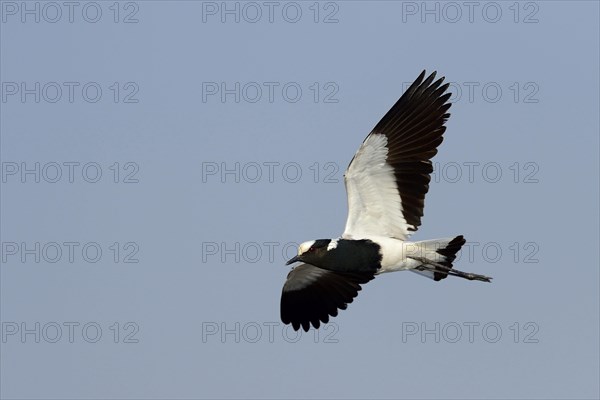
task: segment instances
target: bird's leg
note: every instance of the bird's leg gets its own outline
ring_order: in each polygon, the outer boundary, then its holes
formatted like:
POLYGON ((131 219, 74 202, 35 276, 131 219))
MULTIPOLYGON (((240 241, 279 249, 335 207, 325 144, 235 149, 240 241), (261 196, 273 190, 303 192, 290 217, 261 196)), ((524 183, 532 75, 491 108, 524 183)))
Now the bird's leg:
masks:
POLYGON ((465 279, 472 280, 477 280, 487 282, 491 282, 492 278, 488 276, 465 272, 450 268, 441 264, 422 257, 409 257, 425 264, 418 267, 416 269, 424 270, 428 270, 434 272, 444 273, 447 275, 457 276, 465 279), (427 268, 428 265, 435 267, 436 268, 427 268))

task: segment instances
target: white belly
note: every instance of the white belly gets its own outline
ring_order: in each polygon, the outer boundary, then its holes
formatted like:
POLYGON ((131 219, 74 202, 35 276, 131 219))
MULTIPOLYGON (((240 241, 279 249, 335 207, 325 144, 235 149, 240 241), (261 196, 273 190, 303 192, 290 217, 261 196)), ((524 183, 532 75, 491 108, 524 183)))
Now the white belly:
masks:
POLYGON ((385 237, 369 237, 369 239, 377 243, 381 248, 382 257, 381 268, 376 274, 413 269, 420 265, 420 262, 410 258, 412 256, 419 257, 422 250, 418 244, 385 237))

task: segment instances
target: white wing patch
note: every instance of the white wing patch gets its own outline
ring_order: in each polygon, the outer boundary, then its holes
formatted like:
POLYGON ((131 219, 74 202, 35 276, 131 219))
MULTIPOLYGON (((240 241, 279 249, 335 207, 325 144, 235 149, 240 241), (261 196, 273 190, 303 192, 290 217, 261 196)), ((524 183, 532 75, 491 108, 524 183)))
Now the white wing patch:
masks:
POLYGON ((384 134, 371 133, 362 144, 345 174, 345 182, 347 191, 349 211, 343 238, 359 239, 368 236, 384 236, 404 240, 410 235, 409 228, 415 228, 407 223, 403 215, 400 194, 396 182, 393 168, 386 161, 388 152, 387 143, 387 138, 384 134))
POLYGON ((327 248, 327 252, 328 251, 332 250, 336 248, 338 244, 338 239, 332 239, 329 244, 327 248))

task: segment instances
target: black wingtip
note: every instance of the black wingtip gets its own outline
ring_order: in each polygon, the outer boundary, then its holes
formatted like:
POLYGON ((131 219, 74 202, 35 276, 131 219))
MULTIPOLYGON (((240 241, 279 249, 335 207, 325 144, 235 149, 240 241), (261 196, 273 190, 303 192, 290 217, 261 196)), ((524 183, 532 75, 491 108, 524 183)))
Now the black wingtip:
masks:
POLYGON ((347 308, 347 304, 351 303, 361 289, 360 285, 368 282, 374 278, 374 271, 349 273, 343 272, 335 272, 318 268, 309 264, 302 264, 290 271, 282 290, 280 309, 281 320, 285 324, 291 324, 295 331, 303 330, 308 333, 312 325, 316 330, 329 322, 330 316, 334 317, 338 315, 338 310, 343 310, 347 308))
MULTIPOLYGON (((426 78, 429 80, 433 81, 437 75, 437 70, 435 70, 426 78)), ((426 75, 426 70, 423 70, 422 74, 420 75, 426 75)), ((444 77, 443 77, 439 79, 442 79, 443 81, 444 77)))
POLYGON ((436 70, 429 75, 423 84, 423 85, 427 87, 428 86, 432 83, 435 78, 435 77, 437 73, 436 70))
MULTIPOLYGON (((435 79, 437 75, 437 71, 433 71, 427 78, 425 81, 427 83, 423 86, 433 86, 437 88, 438 87, 444 82, 445 78, 445 76, 443 76, 437 79, 433 85, 430 84, 432 83, 435 79)), ((422 72, 417 79, 418 82, 419 80, 419 85, 421 85, 424 77, 426 74, 426 70, 423 70, 422 72)), ((450 83, 446 83, 444 86, 444 90, 441 90, 442 94, 446 90, 450 83)))

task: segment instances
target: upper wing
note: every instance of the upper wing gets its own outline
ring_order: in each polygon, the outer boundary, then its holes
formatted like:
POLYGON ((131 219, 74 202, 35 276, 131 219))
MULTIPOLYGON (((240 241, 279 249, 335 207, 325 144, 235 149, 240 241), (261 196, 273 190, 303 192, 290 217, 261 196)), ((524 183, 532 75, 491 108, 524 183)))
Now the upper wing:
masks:
POLYGON ((358 238, 368 235, 386 236, 404 240, 420 225, 423 214, 424 199, 429 187, 430 174, 433 170, 430 159, 437 153, 437 148, 442 141, 445 128, 444 124, 449 116, 447 112, 452 104, 446 102, 452 94, 445 92, 449 84, 441 85, 444 77, 434 82, 435 72, 426 79, 424 70, 420 75, 369 134, 355 155, 344 175, 348 198, 349 211, 343 238, 358 238))
POLYGON ((305 332, 309 330, 311 322, 315 328, 319 328, 320 322, 327 323, 330 316, 336 317, 339 309, 347 309, 347 304, 351 303, 361 289, 360 285, 368 282, 374 278, 374 274, 369 272, 353 273, 341 273, 322 269, 309 264, 301 264, 290 271, 283 287, 281 301, 281 319, 286 324, 292 324, 294 330, 299 330, 301 325, 305 332))

